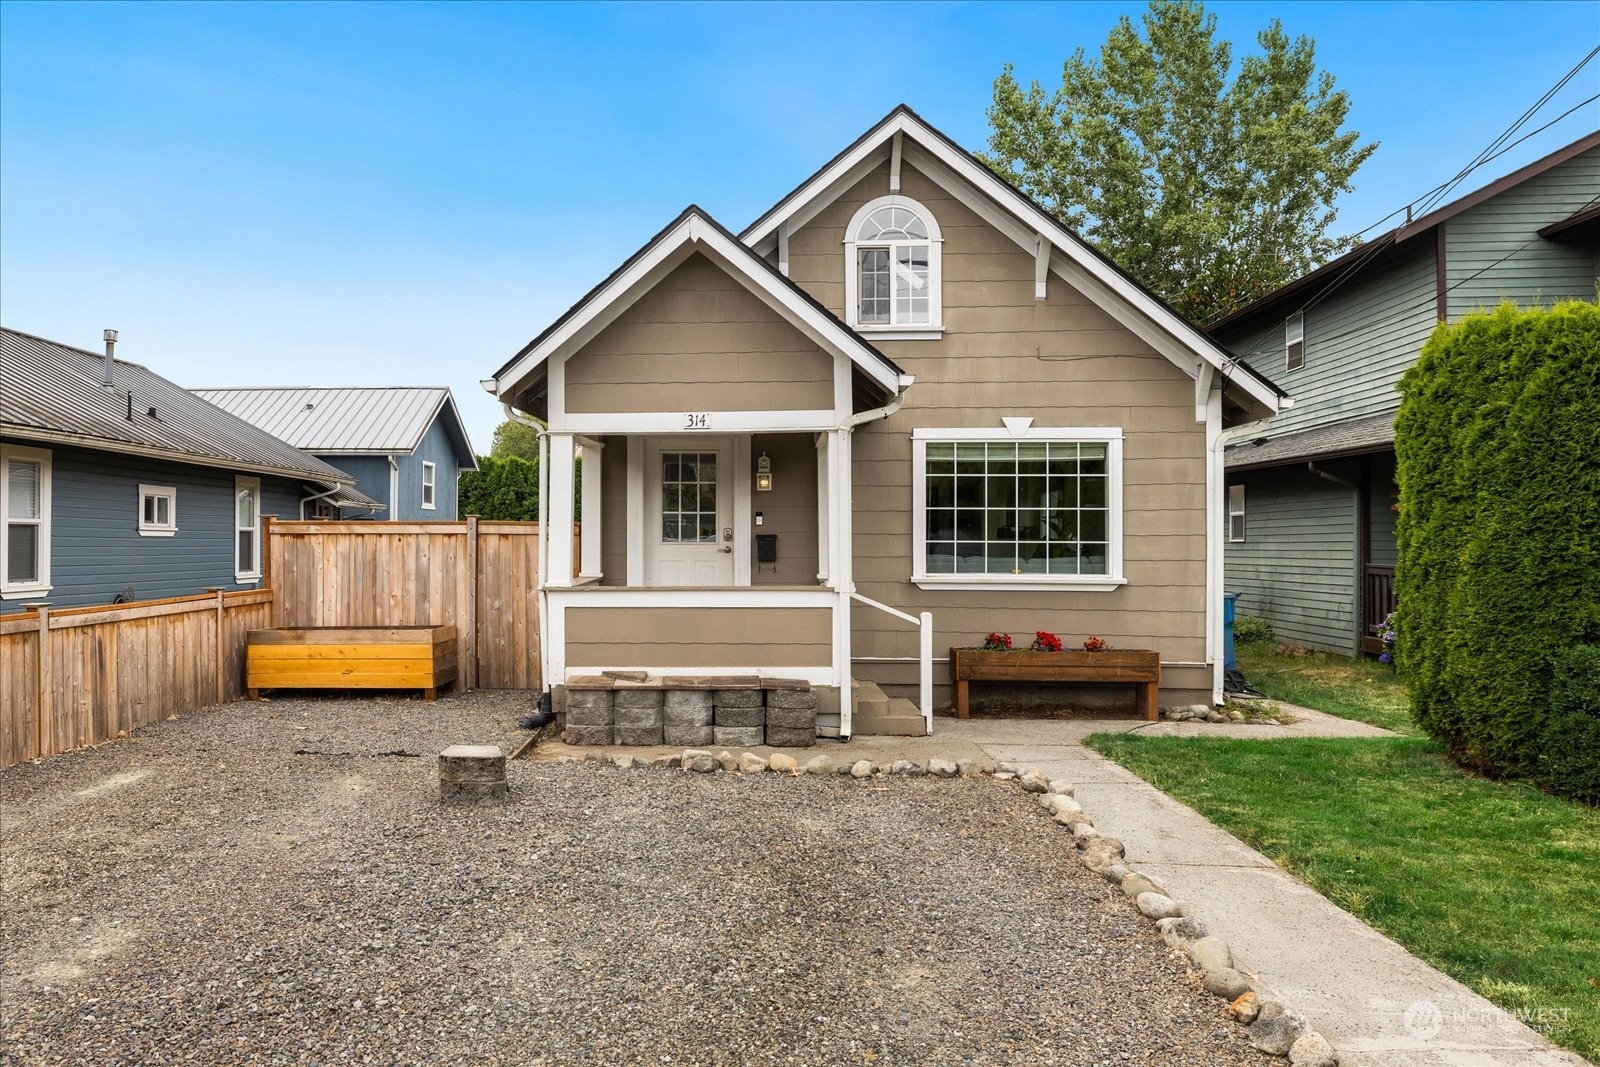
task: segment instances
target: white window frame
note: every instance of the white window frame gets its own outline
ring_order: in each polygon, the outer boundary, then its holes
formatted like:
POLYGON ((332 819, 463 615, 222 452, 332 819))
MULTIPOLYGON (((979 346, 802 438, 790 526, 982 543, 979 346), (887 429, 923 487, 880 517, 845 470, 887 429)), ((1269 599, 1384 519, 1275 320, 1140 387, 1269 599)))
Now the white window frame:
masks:
POLYGON ((21 599, 42 597, 50 591, 52 488, 52 451, 17 445, 0 445, 0 599, 21 599), (39 517, 35 520, 10 520, 10 462, 14 459, 39 462, 40 466, 40 502, 39 517), (9 538, 7 529, 14 521, 34 525, 38 527, 38 573, 35 580, 24 582, 10 582, 9 538))
POLYGON ((923 589, 984 590, 1025 588, 1109 592, 1125 585, 1123 542, 1123 430, 1119 427, 1030 427, 1019 432, 998 428, 922 428, 913 430, 912 527, 913 531, 912 582, 923 589), (1103 575, 1046 575, 928 574, 926 567, 926 455, 929 442, 984 442, 1009 443, 1022 441, 1104 443, 1107 447, 1107 573, 1103 575))
POLYGON ((845 274, 845 317, 848 324, 863 335, 888 340, 936 339, 942 336, 942 236, 937 220, 922 204, 906 196, 894 194, 869 201, 855 213, 845 233, 844 246, 845 274), (889 249, 892 266, 895 245, 921 242, 857 242, 856 236, 868 218, 876 211, 892 206, 916 213, 928 229, 929 263, 929 323, 907 324, 893 322, 894 304, 891 290, 891 322, 887 324, 863 324, 859 322, 859 251, 863 248, 883 247, 889 249))
POLYGON ((420 508, 424 510, 436 510, 437 484, 436 463, 424 460, 421 464, 421 475, 420 508))
POLYGON ((1296 313, 1288 318, 1285 323, 1285 371, 1295 371, 1302 369, 1305 364, 1304 313, 1296 313))
POLYGON ((175 487, 140 484, 138 488, 138 531, 141 536, 152 537, 172 537, 179 531, 176 522, 176 491, 175 487), (146 521, 146 502, 152 499, 166 501, 168 522, 164 523, 146 521))
POLYGON ((245 585, 262 579, 261 496, 261 485, 259 477, 236 476, 232 509, 234 528, 235 573, 237 582, 245 585), (248 531, 253 532, 253 569, 246 570, 239 567, 238 548, 238 536, 248 531), (253 512, 253 528, 239 524, 238 507, 238 495, 246 488, 252 489, 253 512))
POLYGON ((1228 498, 1229 543, 1242 543, 1246 541, 1245 506, 1245 484, 1240 483, 1227 486, 1228 498))

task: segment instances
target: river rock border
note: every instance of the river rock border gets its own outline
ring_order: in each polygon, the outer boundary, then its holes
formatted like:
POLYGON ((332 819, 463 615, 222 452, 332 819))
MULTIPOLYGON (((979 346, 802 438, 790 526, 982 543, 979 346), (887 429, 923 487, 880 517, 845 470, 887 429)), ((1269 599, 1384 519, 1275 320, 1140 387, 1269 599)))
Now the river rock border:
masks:
POLYGON ((1258 991, 1255 980, 1239 967, 1226 941, 1214 935, 1155 879, 1127 866, 1124 843, 1095 829, 1093 820, 1075 798, 1075 787, 1065 779, 1051 779, 1038 769, 981 760, 928 759, 925 765, 906 758, 883 764, 867 759, 841 761, 822 753, 802 762, 781 751, 765 757, 753 752, 688 748, 677 754, 646 757, 589 752, 582 756, 561 756, 557 762, 592 762, 623 769, 644 768, 677 769, 687 773, 731 772, 744 774, 837 775, 859 780, 890 776, 949 778, 985 776, 997 782, 1014 783, 1030 795, 1071 835, 1081 863, 1118 888, 1138 912, 1154 923, 1168 947, 1184 953, 1191 966, 1201 973, 1204 990, 1227 1001, 1228 1014, 1247 1029, 1249 1044, 1266 1054, 1287 1058, 1292 1067, 1337 1067, 1340 1059, 1327 1040, 1312 1028, 1306 1017, 1258 991))

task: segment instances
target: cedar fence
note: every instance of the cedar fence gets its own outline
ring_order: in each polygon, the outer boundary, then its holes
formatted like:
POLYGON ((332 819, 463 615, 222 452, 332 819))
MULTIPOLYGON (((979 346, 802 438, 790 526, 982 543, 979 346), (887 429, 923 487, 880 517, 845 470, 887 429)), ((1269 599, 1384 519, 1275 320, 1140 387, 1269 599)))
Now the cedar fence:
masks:
POLYGON ((245 689, 245 644, 248 631, 270 627, 455 625, 459 637, 462 688, 540 688, 536 591, 538 523, 467 520, 455 522, 265 522, 264 587, 124 605, 33 611, 0 618, 0 768, 114 739, 142 725, 243 696, 245 689))

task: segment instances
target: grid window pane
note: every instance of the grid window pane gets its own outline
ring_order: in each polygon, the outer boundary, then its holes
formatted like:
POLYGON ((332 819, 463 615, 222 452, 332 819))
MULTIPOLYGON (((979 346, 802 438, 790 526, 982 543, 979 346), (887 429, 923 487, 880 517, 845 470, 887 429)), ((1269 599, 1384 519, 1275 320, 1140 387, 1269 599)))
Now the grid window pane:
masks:
POLYGON ((925 497, 926 573, 935 574, 1091 575, 1108 573, 1110 532, 1108 446, 1099 442, 961 442, 931 442, 926 446, 925 497))
POLYGON ((713 543, 716 539, 717 515, 717 457, 715 453, 685 453, 662 453, 662 543, 713 543))

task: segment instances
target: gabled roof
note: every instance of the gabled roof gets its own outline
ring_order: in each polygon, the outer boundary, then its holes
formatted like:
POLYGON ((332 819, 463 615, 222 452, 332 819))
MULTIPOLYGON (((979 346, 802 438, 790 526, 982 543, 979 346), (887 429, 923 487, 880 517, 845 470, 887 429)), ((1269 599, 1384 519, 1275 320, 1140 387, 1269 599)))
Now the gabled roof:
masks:
MULTIPOLYGON (((1360 257, 1373 257, 1371 266, 1402 243, 1430 233, 1442 223, 1490 199, 1575 157, 1600 146, 1600 131, 1595 131, 1503 177, 1413 220, 1408 221, 1381 234, 1241 308, 1208 324, 1207 329, 1214 332, 1255 316, 1314 287, 1331 281, 1360 257)), ((1539 232, 1540 236, 1550 238, 1567 224, 1578 226, 1588 221, 1582 217, 1592 209, 1586 207, 1575 215, 1539 232)))
POLYGON ((476 460, 449 388, 440 387, 289 388, 249 387, 192 389, 196 395, 303 450, 322 455, 396 454, 413 452, 436 420, 442 417, 464 469, 476 469, 476 460))
POLYGON ((106 356, 0 327, 0 433, 16 438, 166 459, 182 463, 291 478, 329 487, 345 486, 338 499, 350 506, 382 508, 380 503, 354 490, 355 478, 211 404, 140 365, 116 359, 112 364, 112 390, 102 387, 106 356))
POLYGON ((707 253, 761 299, 827 351, 841 352, 892 396, 900 388, 901 368, 696 205, 690 206, 502 366, 491 380, 496 394, 510 401, 518 386, 558 350, 580 346, 645 293, 663 271, 696 251, 707 253))
POLYGON ((1199 375, 1198 358, 1222 373, 1225 383, 1242 391, 1267 410, 1276 411, 1287 394, 1259 373, 1250 368, 1012 184, 902 103, 749 226, 739 237, 760 254, 773 250, 781 227, 797 228, 880 162, 881 155, 897 142, 908 161, 931 179, 945 186, 951 177, 965 182, 987 198, 989 208, 968 204, 1025 250, 1034 253, 1040 238, 1051 245, 1050 270, 1082 290, 1131 331, 1192 377, 1199 375))

